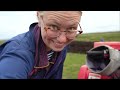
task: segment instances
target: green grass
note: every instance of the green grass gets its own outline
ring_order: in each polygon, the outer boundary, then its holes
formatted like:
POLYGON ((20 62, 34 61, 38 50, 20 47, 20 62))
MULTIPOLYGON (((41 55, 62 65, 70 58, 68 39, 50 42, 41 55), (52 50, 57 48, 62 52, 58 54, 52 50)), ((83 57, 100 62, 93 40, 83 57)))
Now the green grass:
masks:
POLYGON ((120 41, 120 31, 115 31, 117 32, 111 32, 97 33, 88 33, 79 35, 76 39, 78 41, 100 41, 101 37, 102 38, 106 41, 120 41))
POLYGON ((0 40, 0 45, 4 42, 7 40, 0 40))
POLYGON ((85 63, 85 61, 86 55, 84 54, 77 53, 79 54, 75 53, 68 53, 64 64, 63 73, 63 79, 77 79, 79 70, 82 64, 83 66, 85 63))

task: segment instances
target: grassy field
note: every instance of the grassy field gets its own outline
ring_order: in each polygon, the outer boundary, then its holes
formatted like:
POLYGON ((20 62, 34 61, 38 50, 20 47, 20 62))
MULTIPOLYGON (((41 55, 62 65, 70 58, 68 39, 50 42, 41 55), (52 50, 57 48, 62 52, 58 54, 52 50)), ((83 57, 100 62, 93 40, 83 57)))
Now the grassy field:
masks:
POLYGON ((64 64, 63 73, 63 79, 77 79, 78 73, 81 66, 81 65, 85 64, 85 61, 86 55, 84 54, 77 53, 79 54, 75 53, 68 53, 64 64))
POLYGON ((118 32, 110 32, 98 33, 94 33, 82 34, 77 37, 76 40, 81 41, 101 41, 99 40, 103 38, 105 42, 106 41, 120 41, 120 31, 116 31, 118 32))
POLYGON ((6 41, 4 40, 0 40, 0 45, 4 42, 6 41))

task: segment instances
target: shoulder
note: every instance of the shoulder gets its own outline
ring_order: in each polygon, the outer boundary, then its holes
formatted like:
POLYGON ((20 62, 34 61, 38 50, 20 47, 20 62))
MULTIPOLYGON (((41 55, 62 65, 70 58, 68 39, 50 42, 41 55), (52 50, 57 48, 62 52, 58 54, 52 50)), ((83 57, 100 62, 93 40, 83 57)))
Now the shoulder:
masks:
POLYGON ((34 61, 31 59, 34 59, 34 51, 32 51, 26 48, 27 46, 26 47, 22 44, 20 44, 22 43, 15 40, 11 41, 8 41, 1 45, 0 48, 0 61, 2 57, 6 56, 13 57, 15 59, 19 59, 17 58, 24 60, 26 63, 26 61, 29 62, 34 61))
POLYGON ((26 34, 22 34, 15 37, 7 41, 0 46, 0 61, 5 60, 7 61, 14 60, 17 62, 24 63, 25 66, 30 65, 31 69, 32 68, 34 61, 34 43, 33 45, 30 43, 33 43, 31 39, 31 42, 27 40, 29 39, 23 35, 27 34, 25 33, 26 34), (18 38, 19 37, 21 38, 18 38))
POLYGON ((34 53, 33 53, 30 51, 19 47, 19 44, 15 41, 10 41, 12 42, 7 42, 3 49, 0 54, 0 74, 1 72, 0 78, 4 76, 4 78, 27 78, 27 73, 28 75, 29 71, 30 73, 34 65, 34 53))

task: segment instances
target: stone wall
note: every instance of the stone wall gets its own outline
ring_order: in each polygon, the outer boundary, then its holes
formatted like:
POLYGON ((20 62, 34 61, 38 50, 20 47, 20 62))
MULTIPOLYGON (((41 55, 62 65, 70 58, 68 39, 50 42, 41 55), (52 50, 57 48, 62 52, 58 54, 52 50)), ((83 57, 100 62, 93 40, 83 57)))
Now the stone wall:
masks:
POLYGON ((86 53, 86 51, 91 50, 89 49, 93 48, 94 42, 88 42, 84 41, 86 42, 82 41, 73 41, 70 45, 68 51, 68 52, 77 53, 86 53))

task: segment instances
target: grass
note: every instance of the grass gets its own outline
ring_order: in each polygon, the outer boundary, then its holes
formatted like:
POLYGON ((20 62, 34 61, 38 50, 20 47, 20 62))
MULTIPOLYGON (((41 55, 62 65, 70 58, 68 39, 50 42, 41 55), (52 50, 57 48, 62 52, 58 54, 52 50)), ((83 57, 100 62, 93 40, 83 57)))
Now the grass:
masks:
POLYGON ((64 64, 63 73, 63 79, 77 79, 78 73, 81 66, 81 65, 85 64, 85 60, 86 56, 85 54, 75 53, 68 53, 64 64))
POLYGON ((0 45, 4 42, 7 40, 0 40, 0 45))
POLYGON ((0 40, 0 44, 1 44, 5 41, 2 40, 0 40))
POLYGON ((76 39, 78 41, 94 41, 92 42, 97 41, 101 41, 99 40, 103 38, 105 42, 106 41, 120 41, 120 31, 115 31, 117 32, 111 32, 97 33, 88 33, 79 35, 76 39))

